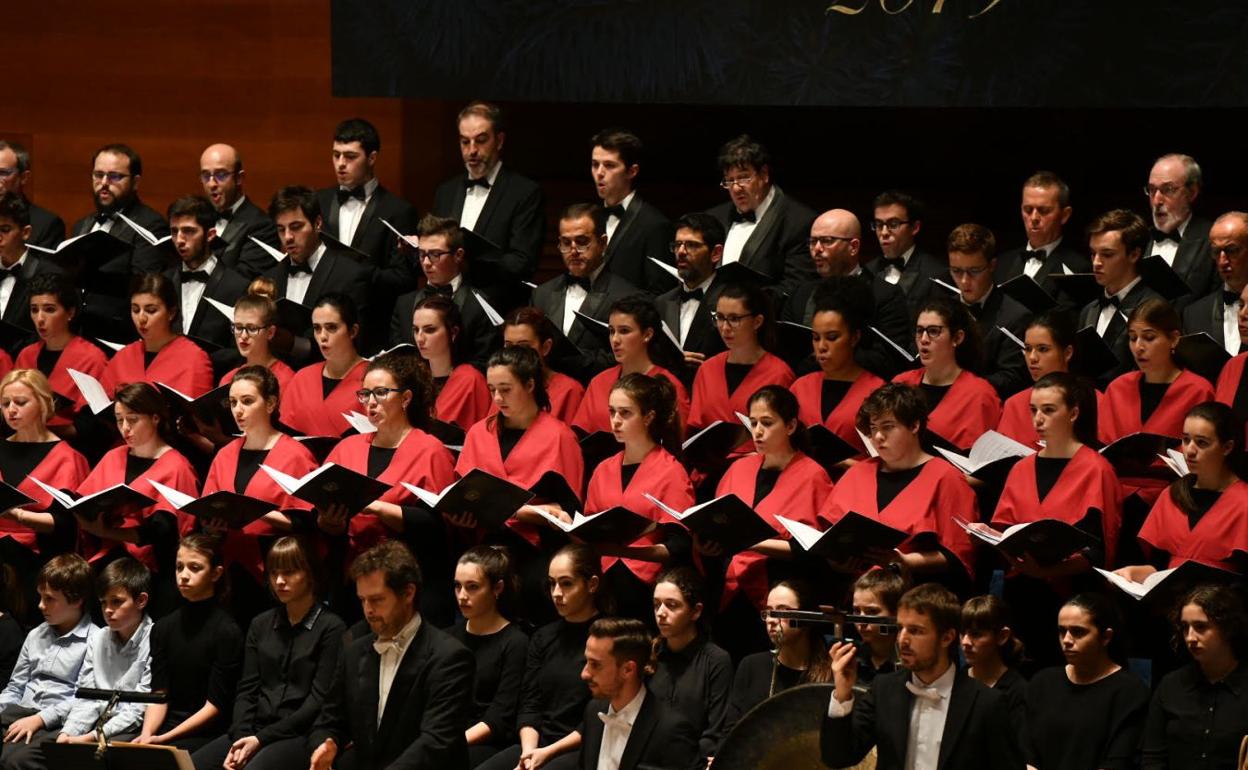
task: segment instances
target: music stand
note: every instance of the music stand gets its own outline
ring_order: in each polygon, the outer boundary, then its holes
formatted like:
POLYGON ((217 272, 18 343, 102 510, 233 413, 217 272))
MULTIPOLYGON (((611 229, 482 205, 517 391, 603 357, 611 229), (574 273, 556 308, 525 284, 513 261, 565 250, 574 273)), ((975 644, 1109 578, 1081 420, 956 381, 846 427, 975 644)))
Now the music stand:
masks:
POLYGON ((166 699, 163 693, 106 690, 93 688, 78 688, 75 696, 83 699, 108 701, 93 727, 97 738, 96 744, 76 744, 46 743, 41 746, 49 767, 62 767, 79 769, 122 770, 194 770, 189 753, 171 746, 156 746, 124 742, 110 743, 103 733, 103 727, 111 717, 117 704, 122 702, 139 703, 163 703, 166 699))

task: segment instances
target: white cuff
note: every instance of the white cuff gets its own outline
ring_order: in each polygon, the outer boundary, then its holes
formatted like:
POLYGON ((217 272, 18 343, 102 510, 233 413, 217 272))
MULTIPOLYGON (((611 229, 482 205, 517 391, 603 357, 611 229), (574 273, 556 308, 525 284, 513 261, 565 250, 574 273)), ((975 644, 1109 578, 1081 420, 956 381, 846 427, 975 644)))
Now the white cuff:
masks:
POLYGON ((827 716, 834 719, 847 716, 852 710, 854 704, 854 700, 852 696, 848 701, 843 703, 837 700, 834 692, 830 699, 827 716))

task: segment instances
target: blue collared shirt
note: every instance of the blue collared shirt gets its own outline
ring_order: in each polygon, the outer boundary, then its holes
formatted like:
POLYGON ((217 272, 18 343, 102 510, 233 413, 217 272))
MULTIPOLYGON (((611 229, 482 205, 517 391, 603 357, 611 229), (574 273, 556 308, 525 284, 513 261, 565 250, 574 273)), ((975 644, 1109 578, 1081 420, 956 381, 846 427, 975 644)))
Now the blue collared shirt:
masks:
POLYGON ((85 613, 77 625, 66 634, 60 634, 46 622, 33 629, 26 637, 10 680, 0 696, 0 709, 12 705, 36 709, 47 730, 54 730, 60 726, 70 709, 79 676, 89 644, 101 632, 85 613))
MULTIPOLYGON (((146 614, 132 637, 123 643, 112 629, 99 632, 88 647, 87 654, 78 678, 78 687, 111 690, 151 692, 150 632, 154 622, 146 614)), ((73 736, 86 734, 92 729, 106 705, 104 701, 88 700, 75 698, 62 728, 63 733, 73 736)), ((111 736, 141 727, 146 705, 134 703, 119 703, 104 727, 105 735, 111 736)))

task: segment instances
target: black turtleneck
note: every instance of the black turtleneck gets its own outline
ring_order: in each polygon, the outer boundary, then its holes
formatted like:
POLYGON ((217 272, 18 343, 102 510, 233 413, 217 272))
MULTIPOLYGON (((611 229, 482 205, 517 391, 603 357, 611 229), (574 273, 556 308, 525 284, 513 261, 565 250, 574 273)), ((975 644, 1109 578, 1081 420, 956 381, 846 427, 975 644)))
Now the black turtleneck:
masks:
POLYGON ((713 756, 725 732, 724 722, 732 687, 733 671, 730 655, 701 634, 681 651, 673 651, 664 646, 660 649, 655 673, 646 683, 648 691, 681 715, 699 731, 701 757, 713 756))
POLYGON ((534 728, 540 732, 539 745, 545 746, 579 729, 585 707, 590 698, 588 689, 580 678, 585 662, 584 650, 592 619, 581 623, 573 623, 560 619, 539 628, 530 638, 528 656, 517 726, 534 728))
POLYGON ((195 734, 202 736, 213 736, 225 730, 230 723, 235 691, 241 672, 243 634, 230 615, 219 606, 215 599, 197 602, 183 602, 174 612, 156 622, 151 635, 152 689, 168 691, 168 714, 158 732, 164 732, 182 722, 210 701, 222 714, 195 734))

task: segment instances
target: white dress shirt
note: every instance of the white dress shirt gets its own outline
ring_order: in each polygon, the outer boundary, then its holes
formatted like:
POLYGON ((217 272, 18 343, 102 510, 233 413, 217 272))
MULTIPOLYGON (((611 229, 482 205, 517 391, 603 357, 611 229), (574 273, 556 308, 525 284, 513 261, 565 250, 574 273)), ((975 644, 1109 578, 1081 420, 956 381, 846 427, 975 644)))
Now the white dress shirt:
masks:
MULTIPOLYGON (((145 614, 136 631, 127 641, 123 642, 115 631, 107 629, 95 635, 87 648, 87 653, 78 677, 78 687, 128 691, 151 692, 150 632, 153 625, 151 618, 145 614)), ((105 709, 106 702, 75 698, 63 725, 62 732, 70 736, 83 735, 89 732, 105 709)), ((107 737, 141 728, 146 705, 133 703, 119 703, 103 728, 107 737)))
MULTIPOLYGON (((198 307, 206 290, 206 282, 182 280, 181 285, 181 326, 183 333, 188 333, 198 307)), ((215 256, 210 256, 197 270, 205 272, 211 275, 216 268, 218 261, 215 256)), ((190 272, 183 264, 182 273, 190 272)))
MULTIPOLYGON (((561 326, 565 336, 569 334, 573 323, 576 319, 575 312, 580 309, 588 295, 587 291, 579 285, 570 285, 565 288, 565 302, 564 315, 561 326)), ((588 278, 591 285, 599 276, 605 267, 605 263, 597 268, 588 278)))
MULTIPOLYGON (((223 237, 223 233, 231 222, 219 217, 214 225, 216 237, 223 237)), ((246 196, 240 196, 229 208, 233 215, 237 215, 238 211, 246 200, 246 196)))
POLYGON ((98 221, 95 221, 89 232, 93 232, 101 230, 110 234, 113 227, 117 220, 114 212, 114 216, 102 222, 98 221))
POLYGON ((377 713, 377 723, 381 723, 390 690, 402 660, 421 624, 421 617, 418 611, 393 639, 387 640, 378 639, 374 641, 374 648, 380 656, 379 672, 379 687, 377 713))
MULTIPOLYGON (((904 770, 935 770, 938 765, 941 744, 957 667, 951 663, 943 674, 929 685, 924 683, 912 674, 905 686, 914 694, 910 710, 904 770)), ((855 703, 853 698, 844 703, 837 700, 834 693, 830 699, 827 713, 829 718, 841 718, 849 716, 855 703)), ((877 718, 889 717, 877 711, 877 718)))
MULTIPOLYGON (((902 273, 902 271, 891 265, 888 265, 883 272, 883 278, 889 283, 895 285, 899 283, 902 273)), ((916 246, 912 245, 908 250, 901 255, 903 267, 907 266, 909 261, 914 253, 916 246)))
MULTIPOLYGON (((609 242, 615 231, 620 223, 621 219, 616 214, 612 213, 607 217, 606 232, 609 242)), ((635 196, 635 192, 630 192, 620 203, 626 213, 635 196)))
POLYGON ((600 770, 618 770, 624 752, 634 724, 647 693, 646 687, 643 685, 631 701, 617 712, 611 705, 605 714, 601 712, 597 715, 604 723, 603 733, 596 767, 600 770))
POLYGON ((75 627, 62 635, 46 622, 33 629, 25 638, 11 676, 0 696, 0 709, 15 706, 36 709, 47 730, 58 729, 71 708, 79 676, 88 648, 102 631, 92 623, 89 613, 84 613, 75 627))
MULTIPOLYGON (((1097 320, 1096 331, 1098 335, 1103 337, 1108 327, 1116 313, 1121 313, 1120 307, 1113 305, 1107 305, 1101 309, 1097 320)), ((1114 295, 1121 301, 1142 279, 1139 275, 1132 281, 1114 295)))
POLYGON ((760 204, 754 210, 755 222, 744 221, 731 223, 727 233, 720 265, 739 261, 744 247, 758 225, 763 219, 774 200, 777 189, 773 186, 760 204))
POLYGON ((1025 251, 1037 251, 1043 253, 1041 258, 1033 257, 1028 257, 1025 261, 1023 267, 1024 274, 1034 279, 1043 266, 1044 262, 1060 244, 1062 239, 1058 238, 1059 239, 1035 249, 1031 249, 1029 244, 1025 247, 1025 251))
MULTIPOLYGON (((308 289, 312 278, 311 274, 297 273, 288 273, 286 292, 286 298, 298 303, 303 304, 308 289)), ((308 260, 308 265, 314 273, 325 252, 326 246, 322 243, 308 260)))
POLYGON ((705 301, 705 293, 714 279, 714 272, 698 285, 684 288, 686 291, 703 290, 703 300, 691 299, 681 302, 680 308, 678 338, 683 348, 690 329, 701 305, 705 301))
MULTIPOLYGON (((1168 239, 1159 243, 1155 242, 1150 243, 1149 251, 1144 252, 1144 257, 1155 255, 1161 256, 1169 266, 1173 267, 1174 262, 1177 255, 1178 243, 1173 240, 1168 239)), ((1190 213, 1188 219, 1181 223, 1177 229, 1177 233, 1181 238, 1191 221, 1190 213)))
MULTIPOLYGON (((1238 323, 1238 315, 1242 305, 1242 300, 1237 298, 1235 302, 1230 304, 1223 303, 1223 325, 1224 347, 1232 357, 1238 355, 1240 351, 1241 340, 1238 323)), ((1223 284, 1222 291, 1230 291, 1229 287, 1223 284)), ((1215 301, 1222 301, 1220 297, 1215 301)))
POLYGON ((460 226, 470 230, 474 230, 488 197, 496 182, 502 162, 498 161, 485 177, 490 186, 488 189, 479 185, 474 185, 466 189, 464 204, 460 220, 460 226))
POLYGON ((28 255, 30 251, 26 250, 12 266, 12 272, 6 272, 0 282, 0 315, 7 312, 7 308, 17 282, 16 274, 21 272, 28 255))
POLYGON ((354 197, 349 198, 339 206, 338 227, 338 240, 347 245, 351 244, 365 208, 379 185, 379 181, 375 177, 364 184, 365 197, 364 201, 354 197))

